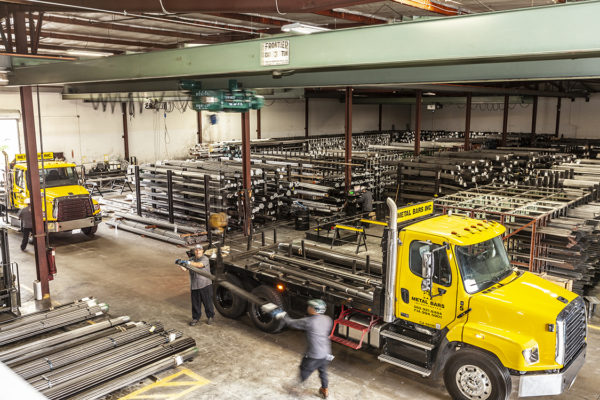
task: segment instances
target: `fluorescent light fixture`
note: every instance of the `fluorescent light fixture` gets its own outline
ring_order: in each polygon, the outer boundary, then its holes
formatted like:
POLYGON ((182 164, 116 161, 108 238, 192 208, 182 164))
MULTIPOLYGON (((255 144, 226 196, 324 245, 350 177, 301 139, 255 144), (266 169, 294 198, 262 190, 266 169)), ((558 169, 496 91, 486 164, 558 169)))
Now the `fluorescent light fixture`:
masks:
POLYGON ((77 56, 90 57, 101 57, 112 56, 113 54, 114 53, 104 52, 93 51, 79 50, 75 50, 71 49, 66 52, 69 55, 77 56))
POLYGON ((184 48, 199 47, 203 46, 207 46, 209 44, 195 43, 184 43, 183 46, 184 48))
POLYGON ((437 94, 433 92, 428 91, 430 92, 424 92, 423 95, 426 96, 434 96, 437 94))
POLYGON ((284 32, 289 32, 301 34, 309 34, 317 32, 329 31, 329 29, 317 26, 305 24, 303 23, 298 22, 294 23, 281 26, 281 30, 284 32))

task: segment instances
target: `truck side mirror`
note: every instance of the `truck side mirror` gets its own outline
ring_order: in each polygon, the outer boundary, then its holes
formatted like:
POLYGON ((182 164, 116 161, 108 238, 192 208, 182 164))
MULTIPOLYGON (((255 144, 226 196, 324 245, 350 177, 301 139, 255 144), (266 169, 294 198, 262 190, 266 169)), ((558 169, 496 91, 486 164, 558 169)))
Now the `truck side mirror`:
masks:
POLYGON ((432 287, 433 267, 433 253, 428 251, 422 254, 422 280, 421 287, 422 291, 426 291, 430 292, 432 287))

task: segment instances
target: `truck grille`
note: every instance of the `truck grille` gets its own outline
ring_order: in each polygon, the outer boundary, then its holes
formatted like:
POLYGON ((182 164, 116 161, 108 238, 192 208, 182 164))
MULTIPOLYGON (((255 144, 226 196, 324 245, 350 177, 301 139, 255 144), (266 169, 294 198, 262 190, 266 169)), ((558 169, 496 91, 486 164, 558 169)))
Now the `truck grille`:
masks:
POLYGON ((587 328, 586 325, 586 312, 584 302, 581 297, 578 297, 562 310, 558 318, 564 320, 565 324, 565 353, 564 366, 568 365, 572 359, 576 356, 585 344, 587 328))
POLYGON ((58 222, 75 220, 93 216, 93 207, 91 199, 87 196, 83 197, 66 197, 57 199, 57 220, 58 222))

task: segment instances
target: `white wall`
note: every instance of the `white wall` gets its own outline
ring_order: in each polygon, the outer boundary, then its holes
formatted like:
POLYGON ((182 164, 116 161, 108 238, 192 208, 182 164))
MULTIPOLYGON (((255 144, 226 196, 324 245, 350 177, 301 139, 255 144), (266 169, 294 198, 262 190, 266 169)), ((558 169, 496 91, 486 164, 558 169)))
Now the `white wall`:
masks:
MULTIPOLYGON (((581 138, 600 138, 600 95, 592 95, 588 103, 583 99, 577 99, 573 102, 569 99, 563 99, 561 107, 560 134, 566 137, 581 138)), ((424 105, 422 112, 422 130, 452 130, 463 131, 465 126, 465 105, 445 105, 442 109, 431 111, 426 110, 424 105)), ((503 119, 503 104, 483 105, 474 104, 472 108, 471 125, 471 131, 501 131, 503 119)), ((555 133, 557 98, 539 98, 536 128, 536 133, 555 133)), ((522 105, 512 103, 509 107, 508 132, 531 132, 532 114, 533 104, 522 105)), ((414 106, 412 106, 411 127, 414 128, 414 106)))

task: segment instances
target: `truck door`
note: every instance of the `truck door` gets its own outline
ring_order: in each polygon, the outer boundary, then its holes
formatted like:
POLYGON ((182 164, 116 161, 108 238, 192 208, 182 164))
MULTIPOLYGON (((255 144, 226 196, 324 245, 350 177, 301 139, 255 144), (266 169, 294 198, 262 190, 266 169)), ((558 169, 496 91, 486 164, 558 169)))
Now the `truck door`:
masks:
POLYGON ((18 168, 13 169, 12 190, 13 202, 13 206, 17 208, 21 208, 25 207, 25 200, 28 196, 26 188, 25 177, 25 170, 18 168))
POLYGON ((456 282, 458 282, 456 269, 451 250, 445 250, 442 238, 429 236, 422 236, 401 232, 401 239, 402 245, 399 251, 396 303, 396 317, 437 329, 442 329, 452 322, 456 316, 457 287, 456 282), (435 250, 433 278, 431 292, 422 290, 421 286, 422 280, 422 270, 423 254, 435 250))

